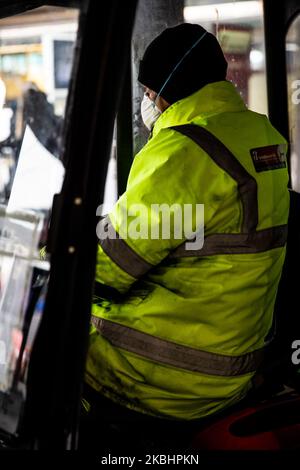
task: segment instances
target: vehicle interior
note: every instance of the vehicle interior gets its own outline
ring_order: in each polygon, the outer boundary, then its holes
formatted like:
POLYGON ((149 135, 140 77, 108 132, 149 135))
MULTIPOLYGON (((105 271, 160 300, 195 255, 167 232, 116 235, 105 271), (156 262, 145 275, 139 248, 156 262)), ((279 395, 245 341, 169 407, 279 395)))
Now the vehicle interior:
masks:
POLYGON ((80 405, 89 333, 90 314, 94 282, 97 242, 96 233, 97 209, 102 203, 106 214, 125 189, 128 175, 134 156, 147 141, 148 133, 141 120, 140 107, 143 91, 137 80, 138 64, 148 43, 165 28, 183 22, 199 23, 218 36, 229 64, 228 78, 235 84, 250 109, 268 116, 271 122, 289 142, 288 164, 290 177, 289 185, 291 201, 286 258, 276 300, 273 325, 263 364, 257 374, 254 391, 239 405, 190 427, 189 448, 197 451, 234 450, 300 450, 300 315, 299 302, 300 223, 300 0, 243 0, 232 2, 225 0, 154 0, 106 1, 86 0, 44 1, 0 0, 0 444, 3 449, 39 449, 77 450, 78 444, 80 405))

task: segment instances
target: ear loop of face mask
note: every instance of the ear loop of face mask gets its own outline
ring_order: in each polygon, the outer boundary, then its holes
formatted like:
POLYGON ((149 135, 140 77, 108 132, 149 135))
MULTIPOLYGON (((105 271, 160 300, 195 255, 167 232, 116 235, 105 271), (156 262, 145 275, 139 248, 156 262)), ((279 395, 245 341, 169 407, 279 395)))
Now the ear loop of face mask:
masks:
POLYGON ((205 31, 196 41, 190 48, 183 56, 175 66, 163 84, 160 90, 156 96, 154 102, 153 100, 154 106, 158 97, 159 97, 166 86, 175 72, 179 67, 186 57, 201 41, 205 36, 207 33, 207 31, 205 31))

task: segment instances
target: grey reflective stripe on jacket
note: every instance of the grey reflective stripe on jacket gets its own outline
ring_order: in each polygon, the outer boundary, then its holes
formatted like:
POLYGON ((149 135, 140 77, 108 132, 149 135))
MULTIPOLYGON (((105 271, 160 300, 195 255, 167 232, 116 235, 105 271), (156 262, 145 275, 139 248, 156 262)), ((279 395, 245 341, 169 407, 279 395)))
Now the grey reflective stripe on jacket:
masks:
MULTIPOLYGON (((204 150, 218 166, 228 173, 237 183, 237 187, 243 208, 243 219, 241 233, 217 233, 205 237, 203 249, 197 250, 185 250, 185 242, 169 254, 168 258, 192 256, 197 257, 221 254, 230 254, 263 252, 285 245, 287 236, 287 225, 282 225, 257 231, 258 217, 257 184, 255 179, 250 175, 231 152, 214 136, 204 128, 194 125, 184 125, 170 128, 190 138, 204 150)), ((116 347, 156 362, 190 371, 211 375, 222 376, 238 376, 255 372, 263 359, 263 349, 236 356, 219 354, 201 350, 169 341, 108 320, 92 316, 91 322, 103 337, 116 347)), ((144 260, 137 254, 116 234, 115 238, 102 240, 101 245, 108 256, 125 271, 137 279, 142 276, 154 266, 144 260)), ((104 222, 113 231, 110 220, 106 218, 104 222)))
POLYGON ((225 171, 236 181, 240 198, 242 202, 243 210, 243 216, 242 229, 241 233, 222 233, 212 234, 204 238, 204 244, 202 249, 196 250, 185 250, 185 242, 169 254, 168 258, 187 257, 195 256, 200 257, 221 254, 237 254, 256 253, 265 251, 284 246, 287 239, 287 225, 276 226, 262 230, 256 231, 258 220, 258 211, 257 182, 246 170, 228 148, 215 136, 206 129, 197 125, 191 124, 175 126, 170 127, 170 128, 188 137, 203 149, 217 165, 225 171))
POLYGON ((100 229, 102 233, 108 232, 109 236, 99 242, 104 252, 123 270, 133 277, 138 279, 153 267, 153 266, 142 258, 133 250, 129 246, 120 236, 115 230, 110 220, 109 216, 107 216, 98 223, 103 227, 100 229))
POLYGON ((238 376, 254 372, 263 360, 263 348, 240 356, 233 356, 218 354, 200 350, 158 338, 154 336, 108 320, 92 316, 91 322, 101 334, 105 338, 114 346, 136 354, 156 362, 194 372, 219 376, 238 376))
POLYGON ((286 244, 288 230, 286 225, 281 225, 250 233, 223 233, 213 234, 205 238, 203 249, 195 250, 186 250, 185 243, 181 245, 170 253, 168 258, 195 257, 199 257, 224 254, 246 254, 264 252, 276 248, 282 247, 286 244))
MULTIPOLYGON (((287 238, 287 225, 268 228, 263 230, 256 231, 258 220, 257 184, 255 179, 250 175, 233 154, 222 142, 205 128, 192 124, 174 126, 170 128, 190 138, 206 152, 216 164, 230 175, 237 183, 237 187, 243 208, 242 233, 217 233, 205 237, 203 249, 197 250, 185 250, 185 242, 169 254, 168 258, 189 257, 195 256, 200 257, 221 254, 241 254, 261 252, 284 246, 287 238)), ((120 268, 133 277, 138 279, 148 272, 153 266, 136 253, 115 231, 108 216, 107 217, 100 222, 104 227, 104 231, 108 231, 115 236, 99 241, 103 250, 120 268)))
POLYGON ((258 222, 258 211, 257 188, 257 183, 254 177, 248 173, 231 151, 215 136, 206 129, 197 125, 191 124, 175 126, 170 127, 170 128, 190 138, 206 152, 216 164, 232 177, 236 181, 238 186, 238 190, 243 206, 243 215, 242 232, 250 232, 256 229, 258 222))

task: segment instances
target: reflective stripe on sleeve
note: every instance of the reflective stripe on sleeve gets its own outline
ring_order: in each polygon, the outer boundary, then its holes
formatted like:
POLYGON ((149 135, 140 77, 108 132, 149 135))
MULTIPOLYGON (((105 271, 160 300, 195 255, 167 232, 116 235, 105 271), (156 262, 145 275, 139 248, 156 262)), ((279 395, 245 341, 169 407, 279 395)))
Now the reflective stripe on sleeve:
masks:
POLYGON ((107 232, 108 236, 99 242, 104 252, 123 270, 134 278, 138 279, 151 269, 153 266, 137 254, 120 236, 115 230, 108 216, 107 216, 98 223, 102 226, 98 228, 103 233, 107 232))
POLYGON ((218 376, 238 376, 250 373, 255 371, 263 360, 263 349, 258 350, 238 356, 233 356, 218 354, 200 350, 158 338, 146 333, 141 332, 135 329, 104 319, 92 316, 90 321, 96 328, 100 334, 114 346, 138 355, 155 362, 164 364, 189 371, 218 376))

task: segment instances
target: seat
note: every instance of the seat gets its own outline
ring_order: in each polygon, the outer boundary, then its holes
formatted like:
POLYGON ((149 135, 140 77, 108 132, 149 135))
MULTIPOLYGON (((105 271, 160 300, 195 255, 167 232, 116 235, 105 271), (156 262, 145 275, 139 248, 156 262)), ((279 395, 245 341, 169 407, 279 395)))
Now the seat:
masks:
POLYGON ((190 444, 191 449, 206 450, 288 450, 300 448, 300 394, 296 392, 292 391, 272 398, 266 401, 248 406, 221 419, 214 422, 195 434, 190 444))

